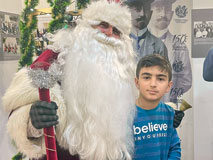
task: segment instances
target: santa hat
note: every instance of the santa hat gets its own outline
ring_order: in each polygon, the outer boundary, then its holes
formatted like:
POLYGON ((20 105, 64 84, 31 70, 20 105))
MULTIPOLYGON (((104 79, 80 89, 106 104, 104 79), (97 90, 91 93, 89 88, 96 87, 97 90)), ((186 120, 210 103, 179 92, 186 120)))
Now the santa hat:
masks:
POLYGON ((98 22, 104 21, 114 26, 118 29, 124 34, 129 35, 131 31, 131 25, 132 27, 131 18, 131 14, 129 10, 126 6, 122 6, 119 2, 118 4, 118 0, 100 0, 96 2, 93 2, 87 6, 87 8, 83 11, 82 15, 82 19, 89 23, 90 23, 93 21, 100 21, 98 22))

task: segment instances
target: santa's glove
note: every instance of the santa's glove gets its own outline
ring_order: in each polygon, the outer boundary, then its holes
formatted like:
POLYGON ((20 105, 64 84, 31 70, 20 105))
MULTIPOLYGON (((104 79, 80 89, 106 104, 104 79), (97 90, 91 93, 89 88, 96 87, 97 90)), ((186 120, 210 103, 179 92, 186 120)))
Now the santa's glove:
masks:
POLYGON ((184 112, 183 111, 175 110, 174 120, 173 123, 173 127, 176 128, 179 126, 184 116, 184 112))
POLYGON ((58 124, 58 120, 57 111, 58 107, 55 102, 47 103, 49 102, 43 101, 38 101, 34 103, 33 103, 30 110, 30 116, 32 125, 37 129, 45 128, 53 126, 57 124, 58 124))

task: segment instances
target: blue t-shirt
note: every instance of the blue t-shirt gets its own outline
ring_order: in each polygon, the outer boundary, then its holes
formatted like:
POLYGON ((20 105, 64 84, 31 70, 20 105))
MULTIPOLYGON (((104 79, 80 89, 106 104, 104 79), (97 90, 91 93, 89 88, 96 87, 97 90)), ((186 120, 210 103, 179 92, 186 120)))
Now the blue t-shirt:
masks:
POLYGON ((156 108, 149 110, 145 110, 137 106, 137 113, 134 122, 133 126, 135 145, 135 149, 134 160, 179 160, 181 156, 180 140, 177 134, 176 130, 173 126, 174 110, 169 106, 161 102, 160 102, 156 108))

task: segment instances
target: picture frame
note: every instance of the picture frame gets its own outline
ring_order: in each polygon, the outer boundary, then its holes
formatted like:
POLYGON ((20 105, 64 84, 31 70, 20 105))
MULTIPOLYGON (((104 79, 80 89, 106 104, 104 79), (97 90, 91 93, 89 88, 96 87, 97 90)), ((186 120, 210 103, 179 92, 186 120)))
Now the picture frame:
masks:
POLYGON ((20 36, 19 23, 19 16, 20 15, 11 13, 3 12, 0 11, 0 61, 17 60, 20 58, 20 47, 19 40, 20 36))

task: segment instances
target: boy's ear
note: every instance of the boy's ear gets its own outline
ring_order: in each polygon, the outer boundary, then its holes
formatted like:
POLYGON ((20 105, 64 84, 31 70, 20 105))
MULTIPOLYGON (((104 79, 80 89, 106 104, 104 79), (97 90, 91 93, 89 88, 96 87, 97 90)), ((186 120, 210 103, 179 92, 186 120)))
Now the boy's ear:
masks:
POLYGON ((168 86, 166 92, 167 94, 169 92, 173 84, 173 82, 171 81, 169 81, 168 86))
POLYGON ((139 89, 139 81, 137 77, 135 77, 135 84, 138 89, 139 89))

